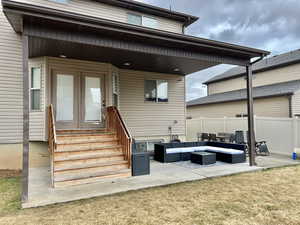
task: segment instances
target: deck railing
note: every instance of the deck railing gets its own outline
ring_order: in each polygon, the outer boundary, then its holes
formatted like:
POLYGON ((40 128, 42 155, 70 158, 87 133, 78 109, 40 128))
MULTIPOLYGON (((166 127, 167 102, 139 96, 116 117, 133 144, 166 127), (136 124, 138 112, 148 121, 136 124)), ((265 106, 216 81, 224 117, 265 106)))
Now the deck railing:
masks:
POLYGON ((107 115, 106 120, 107 126, 107 130, 111 132, 116 132, 116 135, 119 141, 119 144, 122 146, 122 150, 124 155, 124 159, 128 161, 128 168, 131 168, 131 155, 132 141, 132 137, 130 133, 117 108, 113 106, 107 108, 107 115))
POLYGON ((56 148, 57 144, 56 131, 54 115, 53 109, 53 105, 51 104, 48 108, 48 148, 50 155, 51 162, 51 166, 52 186, 54 181, 53 177, 54 169, 53 165, 54 161, 54 152, 56 148))

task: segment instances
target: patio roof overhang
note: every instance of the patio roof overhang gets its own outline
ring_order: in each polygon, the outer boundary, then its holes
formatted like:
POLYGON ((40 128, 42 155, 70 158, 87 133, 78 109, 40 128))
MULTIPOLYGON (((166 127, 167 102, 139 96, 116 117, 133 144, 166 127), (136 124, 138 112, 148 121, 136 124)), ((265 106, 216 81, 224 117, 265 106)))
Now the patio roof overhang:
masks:
POLYGON ((98 61, 111 63, 120 68, 186 75, 220 64, 229 64, 245 66, 250 63, 251 58, 258 57, 263 57, 269 54, 269 52, 261 50, 214 41, 180 34, 173 33, 117 22, 77 14, 8 0, 2 0, 4 12, 16 32, 26 34, 29 38, 29 57, 66 55, 69 58, 98 61), (132 65, 128 67, 123 64, 128 62, 132 65))

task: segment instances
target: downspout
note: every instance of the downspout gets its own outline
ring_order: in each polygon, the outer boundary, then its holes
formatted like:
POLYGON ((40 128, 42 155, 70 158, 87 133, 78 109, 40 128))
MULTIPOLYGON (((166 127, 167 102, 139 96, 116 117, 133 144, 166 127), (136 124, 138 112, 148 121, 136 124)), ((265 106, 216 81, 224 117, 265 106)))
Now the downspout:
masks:
POLYGON ((292 95, 290 95, 286 96, 288 97, 289 105, 289 117, 292 118, 293 117, 292 110, 292 95))

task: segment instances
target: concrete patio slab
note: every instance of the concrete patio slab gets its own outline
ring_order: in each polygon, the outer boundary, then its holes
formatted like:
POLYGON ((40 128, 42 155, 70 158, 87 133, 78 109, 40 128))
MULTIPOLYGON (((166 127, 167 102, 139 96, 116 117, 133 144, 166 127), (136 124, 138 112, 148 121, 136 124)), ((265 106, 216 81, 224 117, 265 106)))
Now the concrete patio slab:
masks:
POLYGON ((224 176, 236 174, 253 171, 257 171, 278 166, 293 165, 300 164, 300 161, 294 161, 287 158, 276 156, 269 157, 257 157, 258 166, 254 167, 250 167, 248 163, 236 164, 230 164, 218 162, 216 164, 208 166, 203 166, 189 162, 183 162, 163 164, 155 161, 151 161, 151 175, 135 177, 114 179, 106 179, 100 182, 90 184, 67 187, 68 188, 58 188, 54 189, 50 187, 50 171, 49 167, 35 168, 31 168, 29 172, 29 202, 22 204, 22 208, 38 207, 56 203, 60 203, 108 195, 124 192, 179 183, 184 182, 200 180, 215 177, 224 176))

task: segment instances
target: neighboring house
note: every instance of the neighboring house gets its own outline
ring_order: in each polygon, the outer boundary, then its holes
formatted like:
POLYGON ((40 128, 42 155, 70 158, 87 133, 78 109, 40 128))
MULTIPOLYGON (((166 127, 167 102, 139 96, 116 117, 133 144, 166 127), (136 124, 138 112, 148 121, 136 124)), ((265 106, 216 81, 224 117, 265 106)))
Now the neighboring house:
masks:
POLYGON ((168 142, 170 133, 178 135, 181 140, 185 140, 186 128, 185 76, 192 73, 223 63, 250 67, 251 58, 267 56, 269 52, 251 48, 184 35, 184 29, 199 18, 193 16, 171 11, 135 1, 125 0, 2 0, 0 16, 1 25, 0 44, 0 153, 6 161, 13 162, 23 157, 23 188, 27 185, 28 169, 31 165, 28 159, 28 155, 34 156, 38 152, 29 149, 29 141, 47 142, 49 137, 49 144, 52 178, 52 182, 63 185, 76 181, 91 182, 103 177, 114 177, 130 175, 131 161, 131 136, 138 142, 144 142, 145 150, 152 150, 154 142, 168 142), (17 144, 23 142, 23 154, 22 146, 17 144))
MULTIPOLYGON (((300 50, 290 52, 267 58, 253 65, 253 82, 254 112, 256 116, 275 117, 289 117, 300 116, 300 50)), ((245 69, 241 67, 235 67, 222 74, 214 77, 205 82, 208 90, 208 96, 189 101, 187 104, 187 114, 189 118, 204 117, 240 117, 247 116, 247 106, 246 101, 247 97, 246 86, 245 69)))

